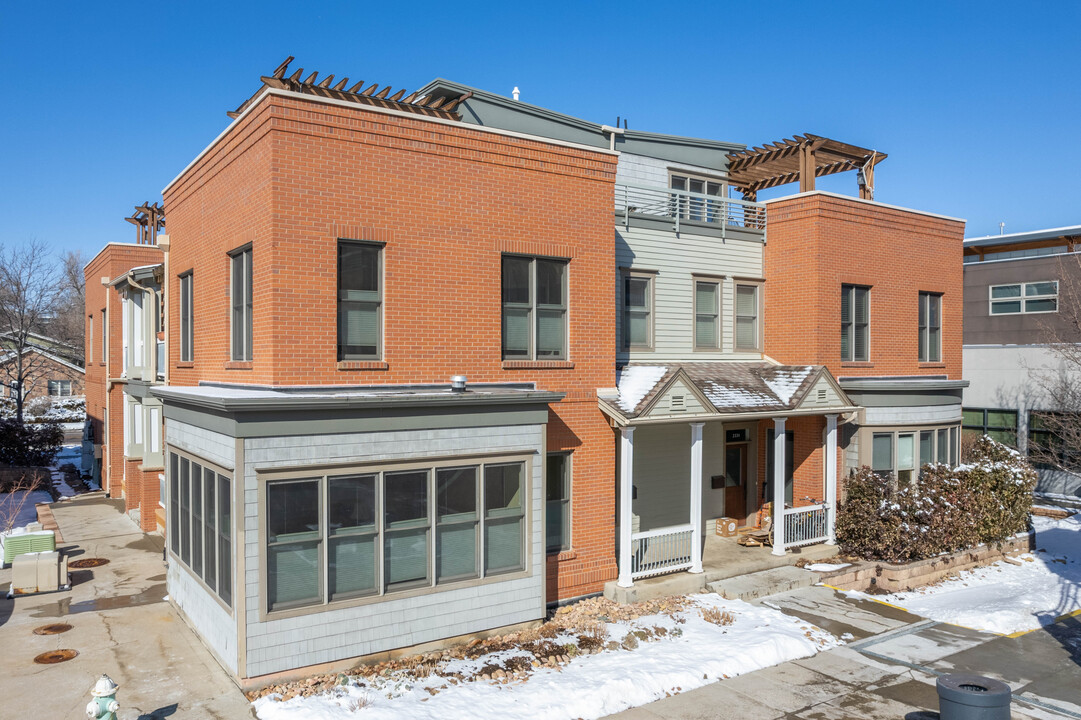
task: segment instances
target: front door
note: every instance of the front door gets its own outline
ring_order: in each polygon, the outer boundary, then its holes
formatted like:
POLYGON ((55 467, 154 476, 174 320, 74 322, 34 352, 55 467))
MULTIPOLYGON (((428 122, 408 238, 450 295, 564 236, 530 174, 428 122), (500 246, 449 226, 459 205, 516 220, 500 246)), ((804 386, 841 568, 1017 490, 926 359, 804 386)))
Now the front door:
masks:
POLYGON ((740 526, 746 525, 746 510, 745 506, 748 458, 748 443, 730 443, 726 445, 725 456, 725 515, 738 521, 740 526))

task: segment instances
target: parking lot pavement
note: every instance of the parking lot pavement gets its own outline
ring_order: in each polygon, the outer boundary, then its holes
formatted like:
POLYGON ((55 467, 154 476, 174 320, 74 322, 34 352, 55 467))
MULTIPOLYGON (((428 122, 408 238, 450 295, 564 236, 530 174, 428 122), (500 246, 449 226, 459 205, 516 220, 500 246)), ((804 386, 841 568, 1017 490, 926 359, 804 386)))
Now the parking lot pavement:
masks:
POLYGON ((999 679, 1009 684, 1013 692, 1012 717, 1016 720, 1081 720, 1081 621, 1073 617, 1013 639, 926 620, 902 610, 868 600, 854 600, 820 585, 770 597, 761 602, 851 640, 848 645, 727 680, 611 716, 623 720, 727 718, 834 720, 880 717, 932 720, 938 717, 937 676, 952 673, 970 673, 999 679))
POLYGON ((12 569, 0 570, 0 685, 4 693, 3 718, 82 718, 93 685, 104 672, 120 685, 121 720, 148 720, 171 717, 239 719, 252 716, 248 701, 166 600, 161 537, 142 533, 122 511, 122 503, 96 494, 53 505, 54 514, 65 541, 60 545, 72 560, 95 558, 109 560, 107 565, 72 571, 72 590, 5 599, 12 569), (76 650, 75 658, 56 664, 35 664, 36 655, 64 649, 76 650), (71 625, 71 629, 58 634, 35 635, 33 629, 56 624, 71 625))

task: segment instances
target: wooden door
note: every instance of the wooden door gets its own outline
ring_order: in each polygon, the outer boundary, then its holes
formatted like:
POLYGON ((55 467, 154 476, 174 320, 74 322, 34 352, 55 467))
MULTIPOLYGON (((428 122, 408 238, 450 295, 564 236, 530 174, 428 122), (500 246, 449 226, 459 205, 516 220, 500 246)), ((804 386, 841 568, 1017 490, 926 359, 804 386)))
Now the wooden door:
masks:
POLYGON ((725 451, 725 515, 737 520, 740 526, 746 525, 746 488, 747 484, 748 444, 744 443, 728 444, 725 451))

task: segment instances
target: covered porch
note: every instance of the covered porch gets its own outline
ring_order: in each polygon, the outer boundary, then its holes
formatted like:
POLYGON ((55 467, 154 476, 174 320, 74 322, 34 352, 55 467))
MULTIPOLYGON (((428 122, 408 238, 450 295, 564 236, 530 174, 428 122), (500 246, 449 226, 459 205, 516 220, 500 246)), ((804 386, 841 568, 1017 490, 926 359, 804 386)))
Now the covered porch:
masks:
POLYGON ((832 547, 793 555, 792 551, 833 541, 838 478, 838 423, 855 410, 828 372, 822 367, 769 365, 765 363, 698 363, 674 367, 628 366, 620 373, 620 395, 600 400, 619 431, 617 509, 618 588, 628 589, 645 579, 679 573, 687 579, 659 581, 692 589, 711 581, 794 563, 804 555, 827 556, 834 554, 832 547), (715 530, 719 517, 745 529, 773 521, 771 547, 742 548, 733 537, 719 537, 715 530), (781 508, 781 512, 760 512, 764 507, 781 508))

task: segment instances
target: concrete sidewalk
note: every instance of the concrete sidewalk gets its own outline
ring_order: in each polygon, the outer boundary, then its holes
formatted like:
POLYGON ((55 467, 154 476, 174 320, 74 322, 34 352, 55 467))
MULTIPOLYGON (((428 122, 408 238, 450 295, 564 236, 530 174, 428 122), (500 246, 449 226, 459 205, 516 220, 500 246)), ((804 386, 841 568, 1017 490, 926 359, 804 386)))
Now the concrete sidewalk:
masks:
POLYGON ((4 697, 3 717, 22 718, 83 718, 91 687, 104 672, 120 685, 121 720, 168 718, 221 718, 231 720, 252 716, 249 703, 167 601, 161 537, 142 533, 122 511, 123 504, 96 493, 52 505, 53 513, 65 540, 61 545, 71 560, 102 557, 110 563, 92 569, 72 571, 71 591, 4 599, 12 569, 0 570, 0 678, 4 697), (60 649, 78 650, 76 658, 54 665, 34 664, 35 655, 60 649), (34 635, 33 628, 54 623, 70 624, 73 629, 57 635, 34 635))
POLYGON ((997 678, 1009 684, 1013 692, 1012 719, 1081 720, 1081 622, 1073 618, 1017 638, 1002 637, 933 622, 872 601, 849 599, 825 587, 811 587, 768 598, 765 603, 841 636, 846 633, 852 638, 847 646, 719 682, 614 715, 621 720, 656 720, 660 718, 688 720, 723 717, 732 720, 771 720, 775 719, 826 720, 878 718, 904 718, 908 720, 931 720, 938 718, 937 675, 952 673, 971 673, 997 678))

